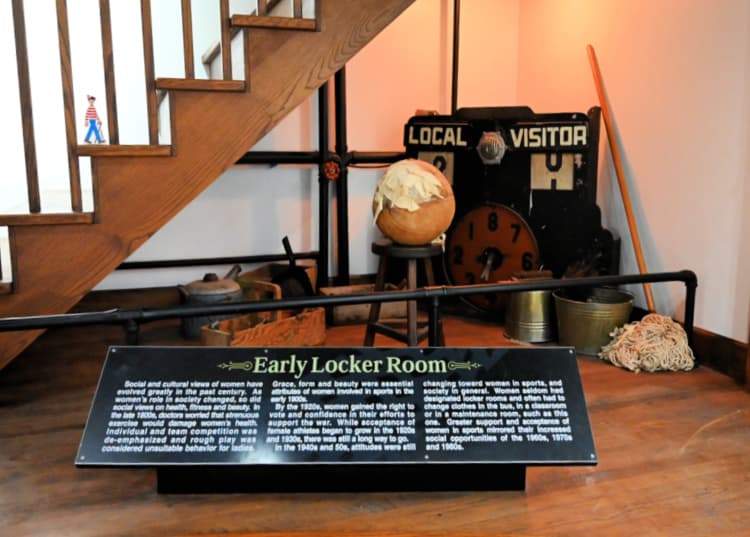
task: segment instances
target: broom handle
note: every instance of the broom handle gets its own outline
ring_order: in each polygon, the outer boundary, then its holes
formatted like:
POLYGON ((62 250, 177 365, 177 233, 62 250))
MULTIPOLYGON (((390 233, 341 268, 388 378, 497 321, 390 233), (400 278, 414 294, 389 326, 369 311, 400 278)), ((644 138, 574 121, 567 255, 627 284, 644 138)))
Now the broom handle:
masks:
MULTIPOLYGON (((616 139, 607 102, 604 91, 603 84, 595 52, 591 45, 587 45, 587 51, 602 112, 604 122, 615 168, 622 199, 639 271, 642 275, 647 272, 646 265, 631 204, 626 178, 622 164, 618 145, 616 139)), ((655 312, 656 310, 650 284, 643 282, 643 287, 647 304, 649 311, 655 312)))

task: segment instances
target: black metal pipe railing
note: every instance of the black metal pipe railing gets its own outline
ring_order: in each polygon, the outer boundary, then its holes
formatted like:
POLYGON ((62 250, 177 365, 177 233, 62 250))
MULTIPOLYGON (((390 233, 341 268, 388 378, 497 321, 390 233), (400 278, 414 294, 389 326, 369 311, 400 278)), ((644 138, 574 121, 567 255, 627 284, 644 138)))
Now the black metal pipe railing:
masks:
POLYGON ((353 151, 346 154, 346 158, 341 158, 349 165, 372 164, 390 164, 406 158, 406 154, 403 152, 380 152, 370 151, 366 152, 360 151, 353 151))
MULTIPOLYGON (((176 259, 141 261, 123 262, 115 270, 155 269, 158 268, 169 268, 218 265, 250 264, 283 261, 288 261, 289 257, 285 254, 261 254, 263 255, 245 256, 237 256, 202 258, 176 259)), ((309 251, 307 252, 297 252, 293 253, 293 259, 318 259, 319 254, 315 251, 309 251)))
POLYGON ((414 290, 385 291, 371 294, 289 298, 287 299, 194 306, 185 306, 157 309, 116 309, 104 311, 43 316, 15 317, 0 319, 0 331, 9 331, 100 324, 122 324, 132 332, 132 326, 163 319, 215 315, 226 315, 275 310, 314 307, 322 307, 408 300, 429 300, 429 345, 438 346, 438 334, 441 298, 468 296, 476 294, 495 293, 506 293, 537 290, 551 290, 565 288, 667 282, 683 282, 686 288, 686 296, 683 326, 686 332, 689 345, 693 344, 694 313, 697 278, 693 271, 684 271, 630 275, 620 275, 490 284, 455 286, 442 286, 426 287, 414 290))
POLYGON ((235 162, 235 164, 267 164, 271 165, 282 164, 298 165, 305 164, 318 164, 320 159, 320 153, 317 151, 251 151, 246 153, 235 162))

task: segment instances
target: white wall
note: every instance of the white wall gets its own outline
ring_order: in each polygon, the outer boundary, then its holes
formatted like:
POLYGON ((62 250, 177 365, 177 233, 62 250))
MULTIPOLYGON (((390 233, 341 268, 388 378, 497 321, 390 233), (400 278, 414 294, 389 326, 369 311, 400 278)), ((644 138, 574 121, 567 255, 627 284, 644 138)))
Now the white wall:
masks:
MULTIPOLYGON (((739 340, 747 340, 749 280, 747 245, 742 256, 741 242, 747 243, 750 224, 747 202, 748 137, 750 3, 745 0, 658 0, 538 0, 521 3, 519 63, 519 98, 538 111, 582 109, 598 102, 586 53, 586 44, 592 44, 596 50, 614 118, 637 223, 649 272, 692 269, 698 274, 696 325, 739 340)), ((638 273, 610 155, 602 144, 604 158, 600 167, 600 199, 607 227, 618 231, 623 240, 622 273, 638 273)), ((682 317, 684 293, 682 285, 652 285, 659 313, 682 317)), ((634 287, 640 297, 642 288, 634 287)))

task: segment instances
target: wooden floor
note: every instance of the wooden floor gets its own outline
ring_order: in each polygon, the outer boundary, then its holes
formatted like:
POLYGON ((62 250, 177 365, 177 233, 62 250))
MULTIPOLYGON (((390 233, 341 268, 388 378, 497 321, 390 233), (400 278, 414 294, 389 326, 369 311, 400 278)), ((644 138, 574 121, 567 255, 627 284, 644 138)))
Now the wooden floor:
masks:
MULTIPOLYGON (((458 535, 683 536, 750 535, 750 395, 728 378, 704 367, 689 373, 636 375, 586 357, 578 358, 600 463, 595 467, 530 467, 525 492, 478 492, 221 495, 158 495, 154 470, 146 469, 77 469, 73 464, 107 344, 122 344, 122 332, 116 327, 89 327, 50 331, 0 373, 0 534, 10 536, 154 536, 261 533, 336 535, 458 535)), ((446 344, 450 346, 491 346, 504 344, 499 326, 451 317, 445 321, 446 344)), ((330 329, 327 345, 360 346, 364 332, 362 326, 330 329)), ((169 323, 144 328, 144 342, 159 344, 176 339, 176 326, 169 323)), ((393 344, 384 337, 375 344, 393 344)))

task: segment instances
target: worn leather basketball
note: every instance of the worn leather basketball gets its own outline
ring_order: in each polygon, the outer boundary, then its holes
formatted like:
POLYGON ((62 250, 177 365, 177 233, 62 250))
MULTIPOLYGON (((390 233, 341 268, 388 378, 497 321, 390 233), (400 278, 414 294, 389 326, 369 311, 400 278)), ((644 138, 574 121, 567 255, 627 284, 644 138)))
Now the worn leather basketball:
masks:
POLYGON ((376 225, 386 237, 397 243, 407 245, 420 245, 429 243, 447 230, 455 214, 455 201, 450 183, 440 170, 429 163, 414 159, 406 159, 392 164, 378 183, 373 201, 373 211, 376 225))

